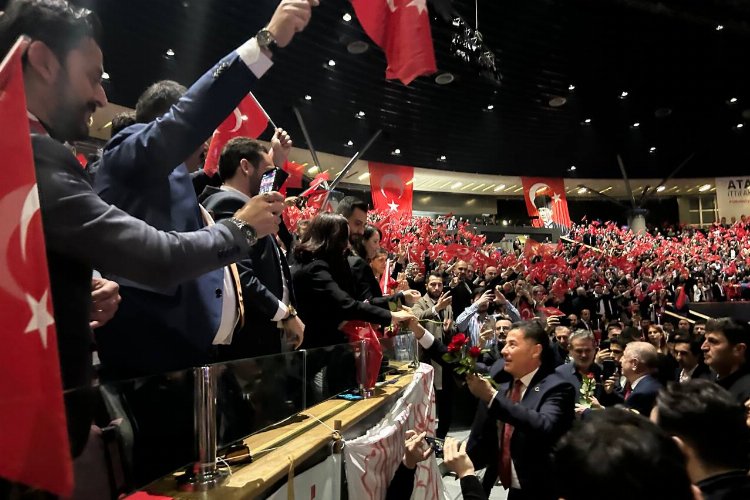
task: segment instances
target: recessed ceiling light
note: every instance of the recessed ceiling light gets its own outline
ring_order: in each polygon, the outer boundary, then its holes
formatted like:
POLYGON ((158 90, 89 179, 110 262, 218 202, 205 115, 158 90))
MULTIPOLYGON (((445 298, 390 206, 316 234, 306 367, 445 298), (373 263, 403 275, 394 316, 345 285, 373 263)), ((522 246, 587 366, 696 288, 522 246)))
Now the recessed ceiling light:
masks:
POLYGON ((508 226, 508 220, 503 220, 502 223, 503 226, 508 226))
POLYGON ((704 184, 698 189, 700 192, 704 192, 709 190, 710 188, 711 190, 711 184, 704 184))
POLYGON ((444 155, 442 155, 437 159, 440 161, 446 161, 447 159, 448 158, 444 155))
POLYGON ((304 99, 307 101, 311 101, 312 99, 311 95, 305 95, 304 99))
POLYGON ((499 184, 494 190, 494 192, 498 192, 504 189, 505 189, 506 185, 504 184, 499 184))
POLYGON ((102 79, 104 80, 108 80, 110 79, 110 75, 106 72, 103 72, 101 76, 102 79))
POLYGON ((739 100, 735 97, 733 97, 729 99, 729 103, 732 103, 733 104, 737 102, 739 100))
POLYGON ((353 19, 352 18, 351 14, 347 12, 343 15, 343 19, 345 22, 349 22, 353 19))
POLYGON ((392 155, 399 155, 401 154, 401 150, 398 148, 397 148, 392 151, 392 155))
POLYGON ((735 128, 740 129, 744 127, 744 124, 742 123, 740 123, 735 126, 737 127, 735 128))
POLYGON ((632 124, 632 128, 639 128, 640 124, 639 122, 635 122, 632 124))
POLYGON ((621 92, 620 97, 621 99, 625 99, 630 94, 626 91, 622 91, 624 92, 621 92))
POLYGON ((456 189, 462 186, 463 184, 463 183, 459 181, 457 182, 456 182, 451 185, 451 189, 456 189))
POLYGON ((574 165, 570 165, 572 166, 568 169, 571 171, 576 171, 576 166, 574 165))
POLYGON ((567 99, 565 97, 557 96, 556 96, 551 98, 548 102, 549 106, 554 108, 561 107, 567 103, 567 99))
POLYGON ((447 85, 451 83, 455 80, 455 78, 453 74, 448 72, 444 72, 437 75, 434 80, 436 84, 443 85, 447 85))
POLYGON ((587 188, 583 187, 582 187, 577 190, 578 194, 585 194, 587 192, 587 188))
POLYGON ((659 186, 656 188, 656 192, 661 192, 665 191, 666 187, 662 185, 663 186, 659 186))
POLYGON ((360 119, 363 119, 366 115, 366 113, 365 112, 360 110, 355 116, 360 119))
POLYGON ((494 109, 494 105, 492 104, 490 104, 485 108, 489 111, 493 110, 494 109))
POLYGON ((715 29, 717 30, 715 31, 720 31, 724 29, 724 26, 720 24, 718 24, 715 29))
POLYGON ((334 67, 336 65, 336 61, 332 59, 330 61, 329 59, 328 63, 327 63, 329 67, 334 67))
POLYGON ((369 177, 370 175, 370 173, 368 172, 366 172, 358 176, 358 180, 363 181, 369 177))
POLYGON ((592 120, 589 118, 588 118, 584 120, 585 125, 586 124, 590 124, 592 120))
POLYGON ((350 54, 357 55, 363 54, 369 50, 369 45, 365 42, 360 40, 356 40, 351 42, 347 44, 347 50, 350 54))
POLYGON ((175 56, 175 52, 170 48, 171 49, 167 49, 166 54, 167 57, 171 57, 175 56))
POLYGON ((349 140, 346 144, 346 146, 351 147, 354 145, 353 141, 349 140))
POLYGON ((576 87, 572 84, 570 86, 569 84, 568 90, 570 91, 574 91, 576 87))
POLYGON ((650 147, 649 152, 652 153, 656 152, 656 147, 650 147))

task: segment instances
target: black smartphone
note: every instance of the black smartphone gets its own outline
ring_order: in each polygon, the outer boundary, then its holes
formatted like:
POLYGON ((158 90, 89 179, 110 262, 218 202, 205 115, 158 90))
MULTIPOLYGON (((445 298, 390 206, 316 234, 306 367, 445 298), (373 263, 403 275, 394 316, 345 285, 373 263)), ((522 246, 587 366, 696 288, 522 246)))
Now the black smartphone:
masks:
POLYGON ((603 364, 603 368, 602 375, 603 380, 606 380, 610 378, 615 374, 617 367, 617 363, 613 360, 604 360, 602 364, 603 364))
POLYGON ((606 340, 602 340, 600 344, 600 348, 603 350, 606 349, 610 349, 611 344, 611 340, 609 339, 604 339, 606 340))
POLYGON ((427 436, 426 435, 425 440, 433 450, 436 458, 443 458, 444 441, 445 440, 433 437, 427 436))
POLYGON ((560 326, 563 326, 570 327, 570 319, 566 316, 559 316, 559 322, 560 326))
POLYGON ((263 174, 260 185, 259 194, 275 191, 279 191, 284 182, 288 178, 289 174, 283 170, 278 168, 275 168, 263 174))

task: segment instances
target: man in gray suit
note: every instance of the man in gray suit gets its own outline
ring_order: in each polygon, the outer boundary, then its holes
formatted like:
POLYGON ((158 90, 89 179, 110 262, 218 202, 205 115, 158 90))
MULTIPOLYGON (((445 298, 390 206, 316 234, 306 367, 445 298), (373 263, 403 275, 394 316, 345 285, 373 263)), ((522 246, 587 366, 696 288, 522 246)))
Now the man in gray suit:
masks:
MULTIPOLYGON (((31 136, 48 259, 64 389, 89 386, 92 376, 90 342, 89 310, 91 306, 91 277, 93 268, 156 286, 168 286, 242 259, 257 239, 277 231, 283 198, 277 193, 254 198, 230 219, 191 233, 162 232, 104 202, 93 192, 87 175, 62 143, 88 137, 88 121, 96 109, 107 103, 101 79, 103 57, 97 41, 99 22, 92 13, 58 0, 17 0, 10 3, 0 21, 0 54, 5 54, 21 33, 30 37, 24 60, 24 83, 32 129, 40 133, 31 136)), ((309 21, 311 5, 318 0, 284 0, 268 25, 279 46, 288 44, 296 32, 301 31, 309 21)), ((74 456, 81 452, 89 431, 91 407, 82 391, 69 391, 66 395, 69 431, 74 456)))

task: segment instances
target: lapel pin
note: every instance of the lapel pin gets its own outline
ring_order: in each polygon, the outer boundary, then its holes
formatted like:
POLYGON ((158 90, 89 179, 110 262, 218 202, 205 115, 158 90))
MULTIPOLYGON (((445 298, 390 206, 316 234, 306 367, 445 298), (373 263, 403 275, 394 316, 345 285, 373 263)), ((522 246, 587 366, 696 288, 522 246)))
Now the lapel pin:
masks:
POLYGON ((535 392, 539 392, 540 391, 540 387, 538 386, 537 385, 534 389, 535 392))

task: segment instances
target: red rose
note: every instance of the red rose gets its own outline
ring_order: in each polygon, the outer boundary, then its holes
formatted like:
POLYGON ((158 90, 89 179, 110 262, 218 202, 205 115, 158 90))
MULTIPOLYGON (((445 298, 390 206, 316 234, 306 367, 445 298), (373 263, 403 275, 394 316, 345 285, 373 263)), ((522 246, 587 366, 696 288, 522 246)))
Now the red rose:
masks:
POLYGON ((587 375, 587 378, 590 379, 594 379, 594 374, 589 372, 587 375))
POLYGON ((460 351, 461 347, 462 346, 452 343, 447 347, 448 352, 454 354, 460 351))
POLYGON ((478 358, 481 354, 481 349, 477 346, 472 346, 469 350, 468 352, 469 356, 473 357, 474 358, 478 358))
POLYGON ((467 343, 468 342, 468 338, 463 334, 461 333, 457 333, 452 339, 451 344, 455 344, 459 346, 461 346, 467 343))

